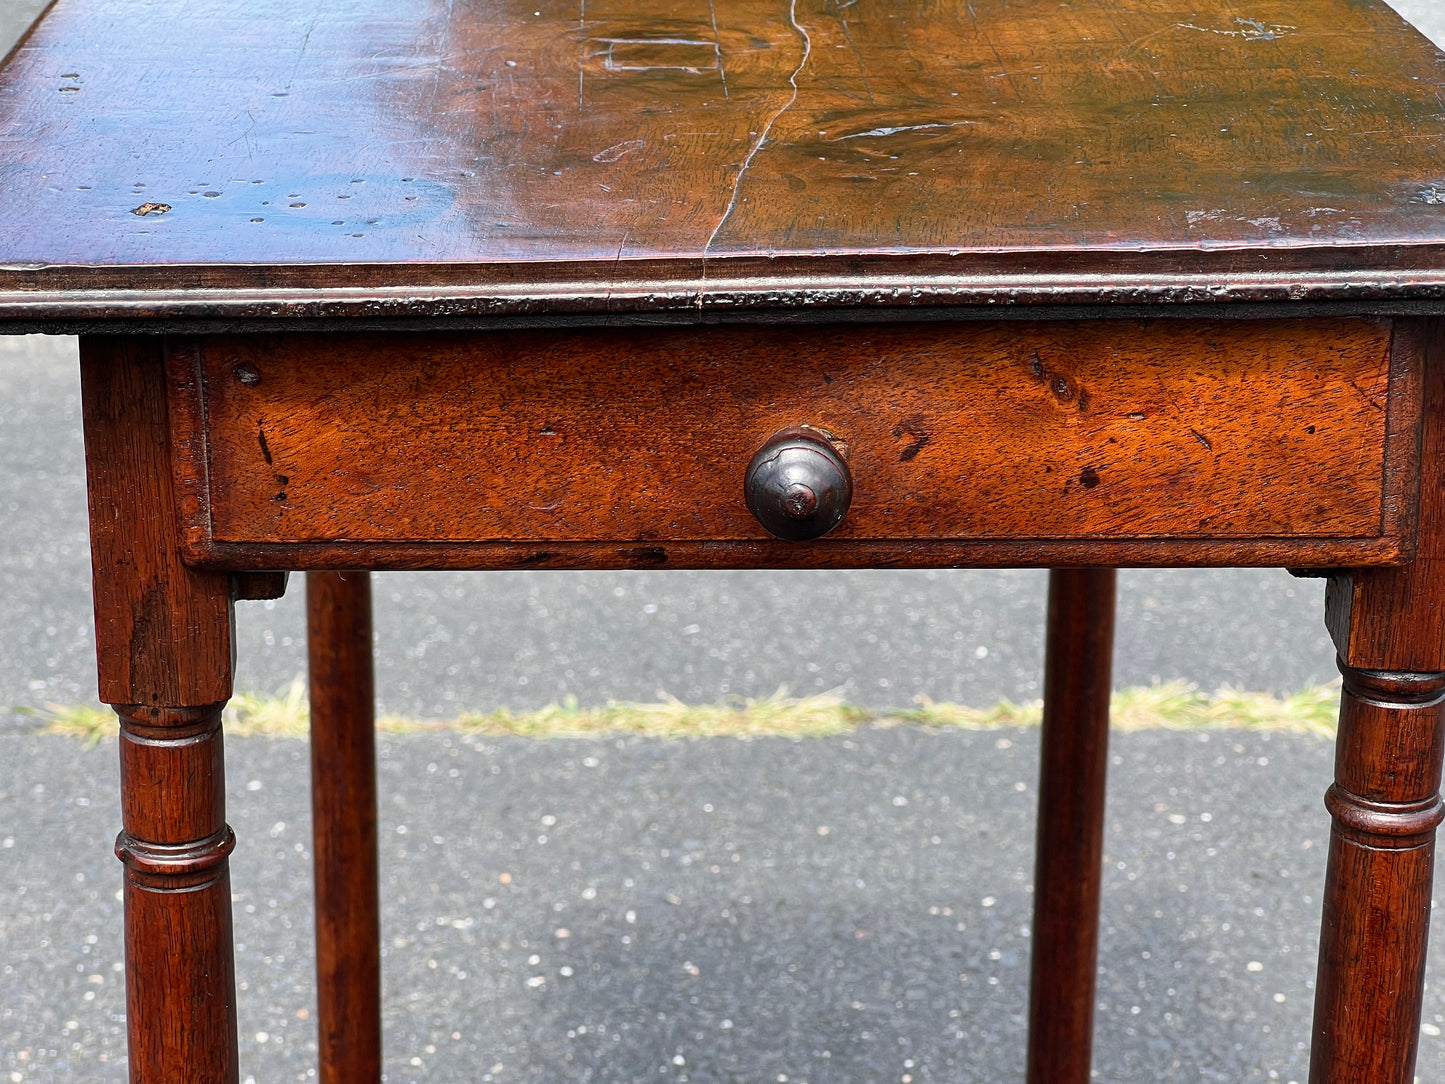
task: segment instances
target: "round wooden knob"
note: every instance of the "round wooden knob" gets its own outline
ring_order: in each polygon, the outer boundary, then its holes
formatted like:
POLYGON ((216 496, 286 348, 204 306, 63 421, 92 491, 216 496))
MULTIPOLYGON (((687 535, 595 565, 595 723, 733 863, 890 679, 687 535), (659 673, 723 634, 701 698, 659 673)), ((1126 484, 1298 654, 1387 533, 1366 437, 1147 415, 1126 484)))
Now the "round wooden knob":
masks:
POLYGON ((852 499, 852 478, 846 462, 833 443, 817 430, 794 428, 775 434, 753 457, 746 470, 745 497, 748 508, 761 525, 773 535, 792 542, 824 537, 841 523, 852 499))

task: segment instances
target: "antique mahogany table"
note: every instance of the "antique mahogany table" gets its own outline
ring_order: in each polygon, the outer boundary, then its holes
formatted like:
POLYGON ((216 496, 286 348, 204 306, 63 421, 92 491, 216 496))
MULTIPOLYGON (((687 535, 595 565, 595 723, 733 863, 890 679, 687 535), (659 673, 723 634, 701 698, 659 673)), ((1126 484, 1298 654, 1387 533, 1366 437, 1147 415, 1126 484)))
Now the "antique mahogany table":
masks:
POLYGON ((1415 1061, 1441 775, 1445 635, 1445 58, 1377 0, 1260 0, 804 0, 58 0, 0 71, 0 330, 80 333, 101 697, 120 714, 129 1051, 133 1081, 236 1081, 236 1026, 220 718, 231 689, 233 601, 278 595, 290 570, 309 571, 322 1080, 377 1080, 380 1059, 369 594, 366 570, 387 568, 1052 567, 1029 1075, 1038 1084, 1088 1080, 1115 566, 1274 565, 1329 575, 1327 619, 1345 674, 1311 1058, 1314 1084, 1407 1084, 1415 1061))

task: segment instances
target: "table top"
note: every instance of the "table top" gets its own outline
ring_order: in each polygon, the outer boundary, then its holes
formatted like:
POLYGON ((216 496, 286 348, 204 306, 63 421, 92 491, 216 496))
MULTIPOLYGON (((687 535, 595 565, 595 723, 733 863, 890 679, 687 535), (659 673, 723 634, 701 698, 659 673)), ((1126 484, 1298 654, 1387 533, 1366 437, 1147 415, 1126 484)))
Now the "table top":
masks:
POLYGON ((1264 0, 1247 8, 1218 0, 667 0, 58 0, 0 72, 0 321, 66 317, 476 314, 1047 302, 1445 298, 1445 56, 1377 0, 1264 0))

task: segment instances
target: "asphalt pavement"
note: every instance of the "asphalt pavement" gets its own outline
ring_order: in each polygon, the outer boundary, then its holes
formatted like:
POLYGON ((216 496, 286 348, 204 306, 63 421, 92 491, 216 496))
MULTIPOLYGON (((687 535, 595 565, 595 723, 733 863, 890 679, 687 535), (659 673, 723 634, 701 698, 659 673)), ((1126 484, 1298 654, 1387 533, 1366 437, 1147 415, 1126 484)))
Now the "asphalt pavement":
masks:
MULTIPOLYGON (((929 732, 901 726, 842 738, 684 741, 475 739, 448 732, 383 738, 380 763, 388 1081, 994 1082, 1022 1077, 1037 740, 1033 732, 929 732)), ((976 704, 1038 696, 1044 576, 1037 572, 387 574, 376 577, 379 699, 383 710, 434 718, 489 706, 534 707, 570 694, 587 704, 671 694, 690 701, 840 688, 850 700, 876 707, 907 705, 917 695, 976 704)), ((1113 736, 1095 1067, 1100 1081, 1304 1081, 1326 821, 1320 798, 1332 770, 1330 743, 1304 736, 1218 731, 1113 736)), ((12 710, 93 698, 85 506, 73 339, 0 339, 0 1082, 121 1081, 124 1057, 118 868, 107 846, 118 822, 115 747, 35 733, 35 716, 12 710)), ((314 1057, 306 750, 300 741, 230 740, 230 816, 241 841, 233 862, 244 1081, 311 1080, 314 1057)), ((1129 571, 1121 573, 1117 684, 1181 677, 1201 685, 1292 691, 1334 676, 1318 584, 1271 571, 1129 571)), ((240 605, 238 685, 254 692, 281 689, 305 668, 299 582, 283 601, 240 605)), ((1445 996, 1429 986, 1419 1080, 1445 1080, 1445 996)), ((0 0, 0 53, 40 3, 0 0)), ((1395 5, 1442 41, 1445 13, 1429 0, 1395 5)))
MULTIPOLYGON (((901 727, 860 731, 849 738, 676 741, 479 739, 449 733, 382 738, 380 768, 386 1068, 388 1082, 760 1082, 993 1084, 1023 1078, 1037 731, 937 732, 901 727)), ((1327 821, 1320 800, 1333 752, 1322 739, 1226 731, 1186 734, 1155 731, 1115 735, 1111 767, 1096 1034, 1096 1079, 1110 1083, 1304 1081, 1327 821)), ((14 734, 0 737, 0 810, 13 819, 0 833, 0 973, 0 1080, 85 1084, 123 1079, 119 874, 104 842, 115 829, 114 741, 87 750, 70 738, 14 734)), ((231 818, 241 842, 232 861, 244 1082, 308 1081, 315 1061, 305 744, 250 738, 228 748, 231 818)), ((1428 989, 1419 1080, 1445 1079, 1445 999, 1436 984, 1428 989)))

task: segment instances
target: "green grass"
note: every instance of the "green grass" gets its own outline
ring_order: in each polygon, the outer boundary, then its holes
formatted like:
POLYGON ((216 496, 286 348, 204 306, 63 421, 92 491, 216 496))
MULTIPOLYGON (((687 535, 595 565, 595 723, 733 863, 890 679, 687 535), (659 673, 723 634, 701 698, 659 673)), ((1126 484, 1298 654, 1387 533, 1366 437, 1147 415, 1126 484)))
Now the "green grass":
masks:
MULTIPOLYGON (((1018 704, 1005 700, 983 709, 917 697, 913 707, 879 712, 847 703, 837 692, 792 698, 782 689, 771 696, 757 699, 730 698, 710 705, 689 705, 668 696, 655 703, 615 703, 584 709, 573 696, 535 711, 466 712, 451 720, 421 720, 395 716, 380 717, 377 729, 391 733, 448 730, 493 736, 508 735, 542 738, 635 734, 659 738, 752 737, 770 736, 827 737, 865 726, 915 725, 921 727, 979 729, 1038 726, 1042 712, 1042 702, 1018 704)), ((1187 683, 1179 681, 1117 690, 1111 699, 1111 723, 1117 730, 1229 728, 1288 732, 1332 737, 1340 698, 1338 681, 1286 696, 1227 689, 1208 694, 1187 683)), ((277 695, 237 694, 226 708, 225 725, 229 734, 304 738, 310 726, 305 684, 299 679, 277 695)), ((44 710, 16 709, 45 719, 47 732, 73 735, 94 742, 114 731, 115 718, 109 709, 83 704, 49 705, 44 710)))

